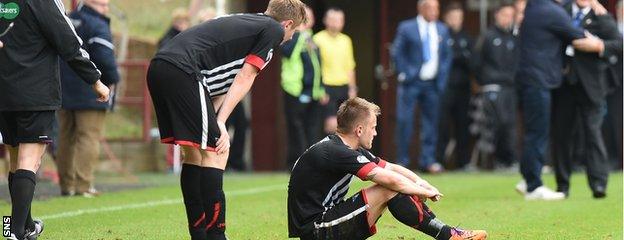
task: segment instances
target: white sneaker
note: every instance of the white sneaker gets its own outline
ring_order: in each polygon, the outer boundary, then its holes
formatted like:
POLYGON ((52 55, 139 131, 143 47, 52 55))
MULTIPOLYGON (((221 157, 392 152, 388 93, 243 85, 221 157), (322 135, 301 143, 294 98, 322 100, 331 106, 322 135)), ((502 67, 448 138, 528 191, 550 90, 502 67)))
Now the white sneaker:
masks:
POLYGON ((556 192, 544 186, 540 186, 533 191, 525 194, 525 200, 542 200, 549 201, 562 200, 566 199, 564 194, 560 192, 556 192))
POLYGON ((525 195, 527 191, 527 185, 525 180, 522 180, 516 184, 515 189, 517 192, 523 195, 525 195))

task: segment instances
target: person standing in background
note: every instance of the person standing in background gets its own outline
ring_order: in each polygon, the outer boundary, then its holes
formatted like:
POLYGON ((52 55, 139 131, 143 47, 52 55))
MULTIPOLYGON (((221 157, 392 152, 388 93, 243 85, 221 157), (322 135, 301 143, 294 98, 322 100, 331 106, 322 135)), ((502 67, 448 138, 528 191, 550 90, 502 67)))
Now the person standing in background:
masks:
POLYGON ((495 23, 479 40, 476 46, 474 62, 476 69, 477 81, 480 85, 481 97, 480 111, 484 114, 484 123, 481 128, 477 148, 489 158, 492 152, 495 160, 494 165, 501 168, 510 168, 516 161, 516 123, 517 95, 515 85, 515 74, 519 59, 519 50, 516 37, 513 33, 513 28, 515 13, 515 6, 507 4, 498 7, 494 12, 495 23))
MULTIPOLYGON (((56 160, 62 196, 80 195, 86 197, 92 197, 100 194, 94 187, 94 168, 98 161, 100 146, 106 115, 106 111, 113 106, 109 103, 97 102, 97 97, 91 90, 89 85, 81 81, 79 76, 65 63, 61 62, 62 109, 58 111, 59 125, 59 132, 58 155, 56 160)), ((120 79, 115 58, 110 27, 110 20, 106 15, 109 10, 109 0, 85 0, 78 5, 76 10, 69 15, 79 37, 85 40, 85 48, 95 64, 102 72, 101 80, 106 85, 113 89, 120 79)))
POLYGON ((420 104, 421 114, 421 130, 420 134, 421 150, 419 165, 422 170, 431 173, 440 173, 444 168, 436 161, 435 154, 437 141, 439 104, 440 96, 446 87, 446 83, 453 58, 452 49, 448 44, 450 37, 447 27, 442 23, 438 21, 439 13, 439 0, 418 0, 418 16, 400 23, 394 40, 392 53, 398 73, 396 141, 397 145, 397 164, 407 167, 410 163, 409 151, 414 125, 414 113, 416 104, 420 104))
POLYGON ((183 8, 178 8, 173 11, 172 16, 172 21, 171 26, 164 36, 159 40, 158 45, 158 49, 162 48, 164 45, 181 32, 187 29, 191 26, 191 20, 190 16, 187 11, 183 8))
POLYGON ((448 150, 450 146, 451 136, 451 129, 452 129, 454 140, 454 167, 460 169, 464 168, 470 161, 470 156, 469 145, 470 137, 469 128, 470 120, 468 113, 470 105, 471 89, 470 79, 471 75, 470 62, 472 59, 472 50, 474 43, 472 37, 463 29, 464 13, 464 9, 460 3, 456 2, 449 5, 444 16, 444 20, 449 28, 450 37, 447 43, 452 46, 453 54, 452 66, 449 75, 447 86, 441 98, 441 103, 438 144, 437 143, 436 158, 441 162, 446 162, 448 150))
POLYGON ((321 139, 319 135, 322 121, 322 106, 327 104, 328 98, 325 93, 324 85, 321 80, 321 63, 319 57, 320 53, 318 48, 312 39, 312 28, 314 25, 314 15, 311 8, 306 7, 306 11, 307 23, 302 25, 294 35, 292 39, 281 46, 282 60, 282 64, 281 85, 284 92, 284 109, 287 125, 288 142, 287 163, 288 169, 290 170, 299 156, 311 145, 321 139))
MULTIPOLYGON (((520 60, 516 78, 519 96, 519 101, 523 114, 523 147, 520 164, 520 170, 524 180, 516 184, 516 190, 524 196, 526 200, 562 200, 566 196, 562 193, 556 192, 543 185, 541 178, 542 170, 546 155, 546 150, 550 128, 551 98, 550 90, 561 85, 562 81, 562 72, 564 59, 562 48, 568 43, 579 44, 596 43, 595 39, 585 37, 582 28, 572 26, 572 20, 562 7, 552 0, 532 0, 527 2, 524 19, 520 28, 520 60)), ((598 52, 600 44, 585 47, 584 51, 591 52, 598 52)))
POLYGON ((526 8, 527 0, 516 0, 514 3, 515 10, 515 14, 513 26, 513 35, 518 36, 520 32, 520 27, 523 21, 525 8, 526 8))
POLYGON ((321 31, 314 35, 313 40, 319 46, 322 65, 322 80, 325 85, 325 89, 329 97, 324 128, 326 133, 335 133, 337 125, 336 114, 339 105, 346 100, 357 96, 358 87, 357 89, 355 69, 356 65, 354 57, 353 45, 350 37, 342 32, 345 22, 345 14, 343 10, 336 8, 331 8, 326 11, 324 19, 325 30, 321 31))
MULTIPOLYGON (((609 65, 607 76, 608 82, 608 91, 606 103, 607 113, 605 116, 602 130, 605 140, 607 152, 612 169, 617 170, 622 170, 622 156, 623 110, 623 88, 622 84, 623 78, 623 72, 622 51, 617 56, 613 56, 608 59, 609 65)), ((616 14, 617 24, 620 36, 621 38, 624 31, 624 17, 623 19, 624 10, 622 6, 622 2, 621 0, 617 2, 616 9, 616 14)))
POLYGON ((553 125, 553 162, 558 186, 557 191, 569 196, 570 177, 575 156, 572 154, 574 147, 585 149, 577 159, 585 163, 590 188, 594 198, 605 198, 609 171, 609 164, 606 150, 601 130, 605 112, 607 89, 606 69, 608 68, 608 58, 616 57, 622 52, 622 40, 615 22, 609 14, 600 14, 594 11, 591 6, 593 0, 576 0, 564 6, 565 10, 572 18, 571 22, 573 26, 582 28, 601 39, 602 46, 599 52, 590 53, 574 50, 572 46, 567 47, 566 52, 563 84, 558 88, 553 90, 553 122, 558 123, 553 125), (582 138, 571 131, 577 125, 582 132, 582 138), (581 146, 573 146, 578 142, 581 146))

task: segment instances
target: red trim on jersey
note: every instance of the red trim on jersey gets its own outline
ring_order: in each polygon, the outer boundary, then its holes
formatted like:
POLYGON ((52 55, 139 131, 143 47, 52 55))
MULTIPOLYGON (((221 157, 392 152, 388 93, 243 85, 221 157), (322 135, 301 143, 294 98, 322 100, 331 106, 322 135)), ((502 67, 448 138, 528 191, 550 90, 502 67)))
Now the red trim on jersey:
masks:
POLYGON ((379 158, 379 162, 377 164, 379 167, 384 168, 387 166, 387 161, 386 161, 383 159, 379 158))
POLYGON ((174 137, 168 137, 170 138, 165 138, 161 139, 161 143, 169 143, 174 141, 174 137))
POLYGON ((265 61, 261 58, 259 56, 252 54, 248 54, 245 60, 245 62, 250 64, 256 67, 260 70, 262 70, 265 64, 265 61))
POLYGON ((221 206, 220 202, 216 202, 214 206, 214 211, 213 216, 211 222, 207 225, 205 229, 207 230, 211 228, 216 222, 218 217, 221 210, 221 206))
POLYGON ((359 169, 356 175, 361 179, 364 180, 366 180, 367 175, 376 167, 378 167, 378 165, 372 162, 370 162, 366 164, 359 169))
MULTIPOLYGON (((367 222, 369 226, 369 230, 371 234, 371 236, 375 234, 377 231, 375 223, 372 223, 368 222, 369 216, 369 212, 367 208, 366 213, 367 222)), ((367 206, 368 204, 368 199, 367 201, 366 191, 364 190, 362 190, 361 193, 364 201, 367 206)))
MULTIPOLYGON (((174 137, 171 137, 167 138, 161 139, 161 143, 168 144, 175 144, 180 145, 193 147, 201 149, 201 145, 198 143, 193 142, 184 140, 175 140, 175 138, 174 137)), ((209 146, 205 149, 204 150, 212 152, 216 152, 216 148, 210 147, 209 146)))
POLYGON ((197 227, 205 218, 205 213, 202 213, 201 217, 193 224, 193 227, 197 227))

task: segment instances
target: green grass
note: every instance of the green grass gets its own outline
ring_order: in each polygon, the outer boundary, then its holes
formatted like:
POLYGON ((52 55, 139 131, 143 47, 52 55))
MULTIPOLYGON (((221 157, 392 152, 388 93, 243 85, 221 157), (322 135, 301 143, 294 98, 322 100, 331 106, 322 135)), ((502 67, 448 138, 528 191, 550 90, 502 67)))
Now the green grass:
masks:
MULTIPOLYGON (((491 239, 622 239, 622 173, 611 174, 607 199, 595 200, 591 198, 584 175, 576 174, 573 179, 570 199, 559 202, 525 202, 512 188, 519 179, 518 175, 482 173, 478 174, 449 174, 438 176, 426 176, 429 181, 438 187, 446 196, 442 201, 429 205, 439 218, 452 225, 460 224, 463 228, 476 228, 488 230, 491 239)), ((148 179, 154 182, 162 182, 163 186, 145 189, 105 194, 95 199, 73 198, 58 198, 45 201, 38 201, 33 204, 35 216, 53 216, 60 213, 97 208, 107 208, 137 204, 140 208, 122 211, 110 211, 47 219, 45 232, 41 239, 186 239, 186 221, 183 205, 177 201, 181 196, 174 177, 159 176, 148 179), (148 207, 145 203, 165 200, 167 204, 148 207)), ((230 239, 287 239, 286 198, 286 188, 288 177, 284 174, 254 174, 250 175, 227 175, 225 181, 227 199, 227 231, 230 239), (248 189, 262 188, 254 192, 248 189)), ((378 234, 370 239, 430 239, 425 236, 395 221, 387 212, 378 222, 378 234)), ((355 180, 351 192, 369 184, 355 180)), ((6 215, 10 212, 9 204, 0 204, 0 211, 6 215)), ((553 175, 546 175, 547 185, 553 186, 553 175)))

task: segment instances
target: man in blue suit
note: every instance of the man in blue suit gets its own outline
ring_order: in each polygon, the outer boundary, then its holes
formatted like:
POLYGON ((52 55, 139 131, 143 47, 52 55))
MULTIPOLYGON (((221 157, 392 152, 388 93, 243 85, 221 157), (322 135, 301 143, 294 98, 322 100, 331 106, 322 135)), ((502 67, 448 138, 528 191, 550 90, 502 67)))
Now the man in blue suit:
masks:
POLYGON ((437 140, 437 127, 440 96, 445 87, 452 59, 452 50, 448 44, 450 36, 446 27, 438 21, 439 13, 439 0, 418 0, 418 7, 419 15, 415 18, 400 22, 393 46, 393 57, 397 68, 399 85, 397 91, 397 124, 396 128, 397 156, 397 163, 403 166, 408 166, 410 162, 409 153, 409 146, 413 131, 413 120, 415 105, 419 103, 421 110, 421 155, 419 163, 420 168, 431 173, 437 173, 443 170, 441 165, 435 160, 435 151, 437 140))

